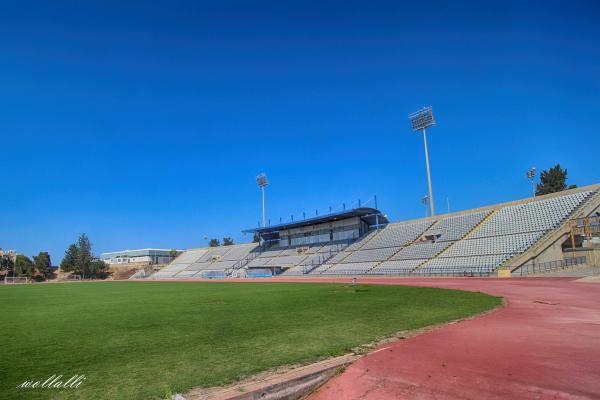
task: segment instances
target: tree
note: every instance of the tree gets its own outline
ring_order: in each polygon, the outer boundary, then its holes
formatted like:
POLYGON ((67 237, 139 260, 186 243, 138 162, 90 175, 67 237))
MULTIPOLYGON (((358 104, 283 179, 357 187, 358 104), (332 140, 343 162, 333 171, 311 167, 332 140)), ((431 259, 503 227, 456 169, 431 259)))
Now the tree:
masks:
POLYGON ((536 195, 543 195, 563 191, 567 189, 576 188, 576 185, 571 185, 567 187, 567 169, 562 169, 559 163, 555 165, 555 166, 546 171, 542 171, 540 175, 540 183, 537 184, 536 189, 536 195))
POLYGON ((78 255, 78 246, 72 243, 66 251, 63 259, 60 265, 60 270, 67 272, 74 272, 78 263, 79 256, 78 255))
POLYGON ((230 237, 224 237, 223 240, 223 246, 229 246, 234 244, 234 242, 232 238, 230 237))
POLYGON ((220 243, 218 239, 212 238, 214 239, 210 239, 209 244, 210 247, 216 247, 220 246, 220 243))
POLYGON ((104 279, 109 275, 108 270, 109 266, 103 261, 99 259, 95 259, 90 262, 88 269, 89 268, 87 276, 95 278, 104 279))
POLYGON ((91 275, 91 267, 90 265, 94 258, 92 254, 92 246, 90 241, 86 234, 82 233, 78 239, 77 245, 78 249, 78 261, 77 265, 79 270, 78 272, 84 276, 88 276, 91 275))
POLYGON ((260 236, 256 231, 253 236, 253 243, 259 243, 260 241, 260 236))
POLYGON ((48 252, 39 252, 38 256, 34 256, 34 266, 36 271, 45 279, 51 278, 53 276, 52 267, 50 256, 48 252))
POLYGON ((177 257, 178 253, 179 252, 175 249, 171 249, 169 252, 169 256, 171 261, 172 261, 177 257))
POLYGON ((8 254, 4 254, 0 256, 0 271, 6 271, 6 275, 10 275, 10 273, 14 271, 14 262, 12 256, 8 254))
POLYGON ((34 265, 31 259, 26 256, 20 254, 16 256, 15 263, 15 275, 22 276, 33 277, 35 274, 35 270, 34 265))
POLYGON ((90 278, 105 278, 108 274, 108 265, 102 261, 93 256, 92 247, 90 240, 85 234, 81 234, 78 239, 77 243, 71 244, 65 253, 65 255, 60 265, 62 271, 70 272, 90 278))

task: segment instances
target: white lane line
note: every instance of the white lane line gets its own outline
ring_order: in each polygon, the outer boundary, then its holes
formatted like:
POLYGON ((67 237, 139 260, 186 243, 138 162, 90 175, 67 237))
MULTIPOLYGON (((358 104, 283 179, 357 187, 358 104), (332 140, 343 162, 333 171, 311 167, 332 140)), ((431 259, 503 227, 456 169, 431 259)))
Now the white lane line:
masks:
POLYGON ((374 354, 381 351, 391 348, 393 346, 388 346, 383 348, 382 348, 374 351, 369 354, 374 354))

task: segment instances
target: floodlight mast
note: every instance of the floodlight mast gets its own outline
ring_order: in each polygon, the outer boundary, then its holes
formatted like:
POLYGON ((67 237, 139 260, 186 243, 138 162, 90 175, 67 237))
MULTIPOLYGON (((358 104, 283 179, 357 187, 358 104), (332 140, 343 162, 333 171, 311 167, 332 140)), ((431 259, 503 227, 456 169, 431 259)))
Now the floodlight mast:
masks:
POLYGON ((409 115, 409 118, 411 122, 413 131, 422 131, 423 135, 425 155, 427 176, 429 195, 430 215, 435 216, 435 209, 431 178, 426 133, 426 129, 435 125, 436 122, 433 116, 431 105, 409 115))
POLYGON ((258 186, 261 190, 262 206, 262 227, 266 227, 266 222, 265 201, 265 188, 269 183, 267 177, 265 173, 260 173, 256 178, 256 182, 258 186))
POLYGON ((536 197, 535 183, 536 167, 532 167, 531 169, 527 171, 526 175, 529 180, 531 181, 532 189, 532 197, 536 197))

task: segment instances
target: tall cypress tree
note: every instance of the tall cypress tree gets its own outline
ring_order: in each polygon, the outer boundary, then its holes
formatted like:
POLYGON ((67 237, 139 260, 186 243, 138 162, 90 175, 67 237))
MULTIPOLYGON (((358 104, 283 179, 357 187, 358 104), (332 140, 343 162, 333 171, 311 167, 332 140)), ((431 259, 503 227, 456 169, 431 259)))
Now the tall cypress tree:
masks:
POLYGON ((78 260, 77 265, 79 272, 84 276, 89 276, 91 273, 91 264, 93 260, 92 250, 92 246, 90 241, 86 234, 82 233, 79 238, 77 243, 78 251, 78 260))
POLYGON ((60 270, 67 272, 72 272, 76 271, 79 258, 78 253, 79 253, 77 244, 71 244, 66 251, 63 259, 60 265, 60 270))

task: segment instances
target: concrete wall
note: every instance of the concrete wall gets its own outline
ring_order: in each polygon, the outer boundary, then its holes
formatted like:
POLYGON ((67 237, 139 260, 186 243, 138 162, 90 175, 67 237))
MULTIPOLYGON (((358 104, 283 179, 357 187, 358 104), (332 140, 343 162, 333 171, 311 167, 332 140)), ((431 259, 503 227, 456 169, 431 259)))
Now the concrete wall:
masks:
POLYGON ((579 248, 574 251, 569 250, 564 252, 564 258, 586 256, 586 262, 587 266, 592 267, 600 267, 600 247, 589 247, 587 248, 579 248))

